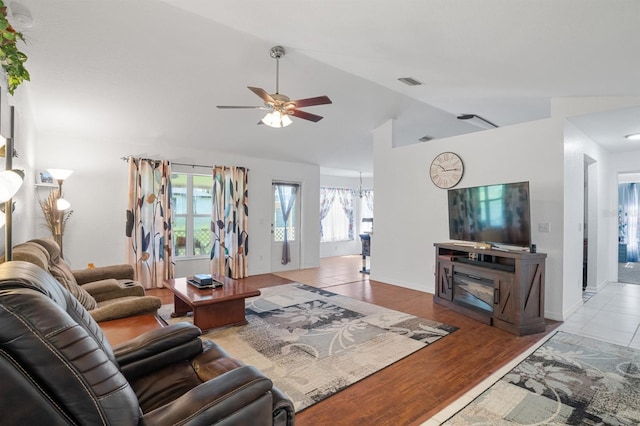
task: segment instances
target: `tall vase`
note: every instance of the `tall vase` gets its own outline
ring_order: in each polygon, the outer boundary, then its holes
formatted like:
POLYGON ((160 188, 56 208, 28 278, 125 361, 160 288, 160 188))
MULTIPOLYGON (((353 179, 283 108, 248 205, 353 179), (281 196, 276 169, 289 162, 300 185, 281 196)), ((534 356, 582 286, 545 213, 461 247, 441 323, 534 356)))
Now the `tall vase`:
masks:
POLYGON ((63 251, 63 237, 62 233, 57 233, 59 234, 54 234, 53 237, 54 241, 59 245, 60 249, 60 257, 63 258, 64 258, 63 251))

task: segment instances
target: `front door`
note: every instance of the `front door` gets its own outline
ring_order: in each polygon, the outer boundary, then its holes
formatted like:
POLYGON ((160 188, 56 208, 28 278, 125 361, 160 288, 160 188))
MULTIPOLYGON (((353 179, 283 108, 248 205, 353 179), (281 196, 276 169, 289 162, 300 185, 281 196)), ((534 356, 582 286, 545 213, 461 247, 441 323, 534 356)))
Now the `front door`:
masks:
POLYGON ((272 272, 292 270, 296 270, 300 268, 300 241, 301 237, 300 232, 300 192, 301 186, 296 183, 273 182, 272 188, 273 210, 271 229, 272 238, 271 261, 271 268, 272 272), (283 251, 285 243, 285 237, 288 244, 289 259, 283 258, 283 251))

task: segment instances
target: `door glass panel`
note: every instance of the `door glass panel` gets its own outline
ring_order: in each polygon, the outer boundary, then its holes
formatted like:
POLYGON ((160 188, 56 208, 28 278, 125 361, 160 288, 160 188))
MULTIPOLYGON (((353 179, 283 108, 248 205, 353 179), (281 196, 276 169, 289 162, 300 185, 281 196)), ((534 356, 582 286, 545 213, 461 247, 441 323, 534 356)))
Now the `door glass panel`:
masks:
MULTIPOLYGON (((280 203, 278 192, 278 184, 275 184, 273 193, 274 199, 274 228, 273 237, 275 242, 283 242, 284 240, 285 223, 280 203)), ((289 242, 296 241, 296 231, 295 227, 296 217, 297 198, 291 208, 286 226, 287 230, 287 239, 289 242)), ((281 185, 284 191, 283 192, 287 199, 291 194, 293 189, 291 185, 281 185)))

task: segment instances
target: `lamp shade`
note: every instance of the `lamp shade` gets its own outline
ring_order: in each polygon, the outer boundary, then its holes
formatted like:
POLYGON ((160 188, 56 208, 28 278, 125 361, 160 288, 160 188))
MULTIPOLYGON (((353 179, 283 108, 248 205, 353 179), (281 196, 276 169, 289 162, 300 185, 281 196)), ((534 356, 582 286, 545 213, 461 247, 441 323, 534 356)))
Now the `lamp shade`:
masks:
POLYGON ((284 114, 278 111, 273 111, 266 114, 261 121, 263 123, 270 127, 278 128, 285 127, 293 123, 288 114, 284 114))
POLYGON ((64 169, 47 169, 47 170, 55 180, 64 180, 68 178, 73 172, 72 170, 64 169))
POLYGON ((20 188, 23 182, 24 173, 20 170, 7 170, 0 172, 0 202, 5 202, 12 198, 17 192, 20 188))
POLYGON ((69 209, 71 206, 70 202, 62 198, 60 198, 56 200, 56 206, 59 211, 63 211, 69 209))

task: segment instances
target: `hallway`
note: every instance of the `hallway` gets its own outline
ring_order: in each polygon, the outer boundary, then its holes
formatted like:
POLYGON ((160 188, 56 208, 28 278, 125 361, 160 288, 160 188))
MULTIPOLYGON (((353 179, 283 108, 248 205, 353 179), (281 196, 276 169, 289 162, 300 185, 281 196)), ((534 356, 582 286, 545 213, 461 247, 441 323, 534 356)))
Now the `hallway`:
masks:
POLYGON ((593 338, 624 346, 640 349, 640 284, 610 283, 591 297, 573 314, 560 326, 560 330, 593 338))

